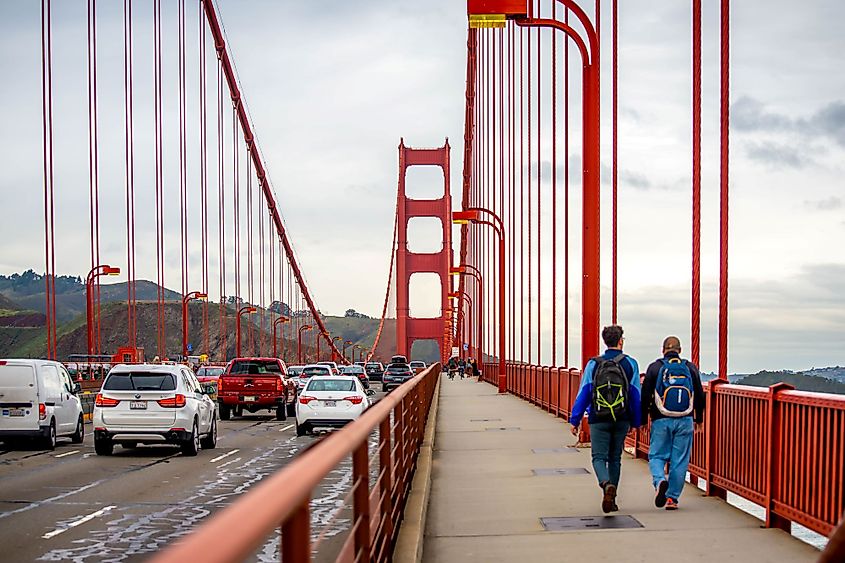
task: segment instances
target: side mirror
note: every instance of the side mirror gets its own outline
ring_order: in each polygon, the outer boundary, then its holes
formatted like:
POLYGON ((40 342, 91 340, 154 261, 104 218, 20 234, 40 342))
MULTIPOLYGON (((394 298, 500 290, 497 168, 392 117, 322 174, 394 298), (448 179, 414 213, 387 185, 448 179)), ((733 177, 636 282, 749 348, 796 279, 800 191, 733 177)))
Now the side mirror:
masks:
POLYGON ((367 396, 373 396, 376 394, 375 390, 371 389, 367 389, 366 392, 367 396))
POLYGON ((74 383, 73 385, 72 392, 73 394, 77 394, 81 392, 81 387, 80 383, 74 383))

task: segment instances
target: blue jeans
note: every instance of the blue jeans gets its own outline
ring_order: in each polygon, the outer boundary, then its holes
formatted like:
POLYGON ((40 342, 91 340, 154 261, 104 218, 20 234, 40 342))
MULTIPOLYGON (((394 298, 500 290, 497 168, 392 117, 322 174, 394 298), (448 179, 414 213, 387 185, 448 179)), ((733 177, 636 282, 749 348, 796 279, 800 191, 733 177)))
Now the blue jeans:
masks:
POLYGON ((667 461, 669 465, 667 497, 677 501, 682 491, 690 458, 694 430, 692 417, 687 417, 657 419, 652 422, 649 455, 649 466, 655 488, 661 480, 667 479, 665 468, 667 461))
POLYGON ((615 422, 598 422, 590 424, 590 431, 593 468, 599 484, 610 482, 614 485, 618 486, 620 476, 621 460, 625 437, 629 430, 630 426, 628 421, 617 421, 615 422))

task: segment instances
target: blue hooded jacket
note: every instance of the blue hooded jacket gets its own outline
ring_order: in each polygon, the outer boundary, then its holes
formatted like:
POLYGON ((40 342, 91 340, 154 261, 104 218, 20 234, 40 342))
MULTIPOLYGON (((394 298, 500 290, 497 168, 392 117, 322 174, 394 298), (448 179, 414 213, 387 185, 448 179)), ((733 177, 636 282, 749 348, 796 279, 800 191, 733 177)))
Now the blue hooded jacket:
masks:
MULTIPOLYGON (((629 388, 628 405, 626 406, 627 418, 633 428, 641 426, 641 384, 638 364, 634 358, 627 356, 620 365, 628 377, 630 384, 629 388)), ((593 387, 593 375, 596 365, 595 359, 590 359, 584 369, 577 397, 573 406, 570 422, 573 426, 579 426, 584 414, 588 411, 592 401, 593 387)), ((609 349, 602 355, 603 359, 609 360, 624 352, 614 349, 609 349)), ((587 419, 591 425, 594 421, 590 413, 587 419)))

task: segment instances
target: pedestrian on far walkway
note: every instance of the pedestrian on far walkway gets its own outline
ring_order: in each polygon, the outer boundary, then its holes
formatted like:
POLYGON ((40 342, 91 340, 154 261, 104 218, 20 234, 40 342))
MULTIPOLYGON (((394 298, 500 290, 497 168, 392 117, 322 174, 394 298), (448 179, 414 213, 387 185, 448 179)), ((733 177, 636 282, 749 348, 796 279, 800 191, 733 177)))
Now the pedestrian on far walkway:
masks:
POLYGON ((649 365, 643 383, 641 408, 645 422, 650 415, 652 422, 650 436, 649 465, 655 489, 655 505, 659 508, 664 507, 668 510, 676 510, 683 488, 690 457, 694 431, 693 421, 697 427, 702 423, 705 400, 698 367, 691 362, 680 357, 681 343, 677 337, 669 336, 664 340, 662 348, 663 357, 649 365), (665 470, 668 462, 668 476, 665 470))
POLYGON ((640 381, 638 364, 633 358, 623 353, 623 330, 621 326, 611 325, 603 329, 602 338, 607 347, 604 354, 588 361, 584 369, 581 382, 570 419, 572 433, 577 436, 582 418, 587 410, 591 435, 592 463, 598 483, 603 492, 602 509, 605 514, 617 510, 616 498, 621 469, 621 458, 625 438, 631 428, 640 427, 640 381))

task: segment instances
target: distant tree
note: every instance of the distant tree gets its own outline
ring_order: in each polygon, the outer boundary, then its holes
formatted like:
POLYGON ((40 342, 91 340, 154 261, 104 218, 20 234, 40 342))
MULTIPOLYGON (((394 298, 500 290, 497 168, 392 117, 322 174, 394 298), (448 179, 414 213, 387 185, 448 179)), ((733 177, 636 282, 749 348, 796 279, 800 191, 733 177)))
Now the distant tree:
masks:
POLYGON ((359 318, 368 319, 372 317, 370 317, 362 313, 357 312, 353 309, 348 309, 345 313, 345 317, 350 318, 359 318))

